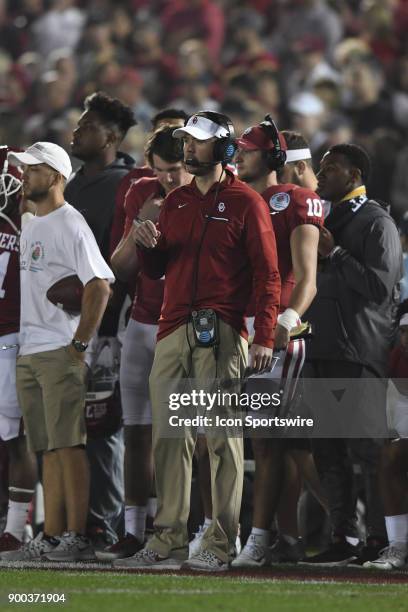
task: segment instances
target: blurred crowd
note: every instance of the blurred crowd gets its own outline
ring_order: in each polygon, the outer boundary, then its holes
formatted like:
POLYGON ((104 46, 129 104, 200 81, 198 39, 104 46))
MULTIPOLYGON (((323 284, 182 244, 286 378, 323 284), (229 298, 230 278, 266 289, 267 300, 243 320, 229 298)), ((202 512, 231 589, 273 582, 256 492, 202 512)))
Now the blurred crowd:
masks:
POLYGON ((310 141, 315 165, 329 146, 342 142, 355 142, 363 145, 372 157, 374 169, 369 190, 376 198, 390 202, 393 215, 399 220, 406 209, 408 147, 406 141, 408 120, 408 0, 20 0, 0 0, 0 141, 18 147, 40 140, 54 141, 67 149, 85 97, 94 91, 102 90, 132 106, 139 124, 130 130, 123 147, 139 163, 143 163, 143 146, 151 118, 158 109, 168 106, 183 108, 188 115, 203 108, 224 112, 232 118, 237 133, 263 119, 266 112, 271 113, 281 127, 297 129, 310 141))

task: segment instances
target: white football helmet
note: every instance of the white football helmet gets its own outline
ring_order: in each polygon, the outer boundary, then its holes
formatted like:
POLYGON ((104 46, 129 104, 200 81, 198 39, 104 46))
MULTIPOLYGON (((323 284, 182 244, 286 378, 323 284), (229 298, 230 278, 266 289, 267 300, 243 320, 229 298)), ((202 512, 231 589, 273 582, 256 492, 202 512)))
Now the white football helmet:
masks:
POLYGON ((22 183, 22 174, 19 168, 10 164, 7 158, 7 156, 10 150, 7 146, 0 146, 0 211, 4 210, 7 206, 10 197, 17 193, 21 189, 22 183))

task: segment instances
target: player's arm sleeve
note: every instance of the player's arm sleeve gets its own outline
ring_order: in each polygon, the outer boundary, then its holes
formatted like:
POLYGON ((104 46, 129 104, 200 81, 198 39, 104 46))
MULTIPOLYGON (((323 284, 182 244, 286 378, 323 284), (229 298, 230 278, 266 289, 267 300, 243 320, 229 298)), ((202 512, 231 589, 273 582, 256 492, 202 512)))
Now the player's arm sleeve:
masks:
POLYGON ((267 207, 262 199, 256 199, 248 212, 246 219, 246 247, 253 273, 253 289, 255 296, 255 328, 254 343, 269 348, 273 348, 274 334, 279 309, 281 284, 278 268, 278 261, 275 236, 269 212, 267 207))
POLYGON ((300 188, 294 190, 291 196, 293 201, 287 210, 287 220, 290 232, 300 225, 304 225, 308 224, 320 227, 324 224, 324 216, 323 205, 320 199, 316 193, 308 189, 300 188))
POLYGON ((366 236, 356 237, 356 240, 363 240, 363 261, 359 261, 346 250, 340 247, 335 252, 332 257, 332 263, 336 268, 337 272, 348 286, 368 300, 380 304, 391 294, 396 283, 400 280, 402 273, 402 258, 400 241, 396 227, 392 220, 383 217, 375 219, 366 236))
POLYGON ((145 275, 154 280, 160 279, 161 277, 165 275, 168 257, 168 250, 166 240, 166 230, 168 222, 167 217, 167 211, 165 205, 162 205, 157 225, 160 235, 157 246, 155 248, 149 249, 137 246, 138 261, 145 275))

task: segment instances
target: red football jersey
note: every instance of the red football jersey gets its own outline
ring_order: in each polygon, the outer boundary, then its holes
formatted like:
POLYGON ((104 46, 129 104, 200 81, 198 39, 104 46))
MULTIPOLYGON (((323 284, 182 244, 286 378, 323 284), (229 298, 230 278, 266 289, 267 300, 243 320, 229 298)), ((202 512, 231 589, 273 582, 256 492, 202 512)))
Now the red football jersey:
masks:
POLYGON ((324 222, 323 205, 318 195, 310 189, 303 188, 293 184, 282 184, 270 187, 261 194, 269 206, 275 234, 278 254, 278 265, 281 278, 281 289, 280 312, 284 311, 288 306, 291 294, 295 284, 290 244, 290 237, 293 230, 299 225, 310 224, 320 227, 324 222))
MULTIPOLYGON (((149 279, 143 272, 139 272, 136 284, 136 289, 131 312, 131 318, 142 323, 149 324, 157 324, 159 319, 163 300, 164 282, 162 279, 156 280, 149 279)), ((147 198, 153 195, 159 197, 165 197, 163 189, 157 178, 143 178, 131 184, 125 199, 125 207, 126 218, 124 232, 124 236, 127 236, 132 227, 133 221, 137 216, 147 198)))
POLYGON ((141 178, 154 176, 153 170, 148 166, 141 167, 137 167, 129 171, 121 180, 116 193, 114 214, 110 239, 110 254, 111 256, 122 238, 124 229, 126 216, 125 211, 125 199, 128 191, 132 184, 141 178))
MULTIPOLYGON (((6 220, 0 216, 0 336, 17 332, 19 331, 20 311, 20 290, 19 267, 19 247, 18 234, 13 226, 6 220)), ((13 212, 8 215, 17 228, 21 229, 21 219, 17 207, 13 212)))

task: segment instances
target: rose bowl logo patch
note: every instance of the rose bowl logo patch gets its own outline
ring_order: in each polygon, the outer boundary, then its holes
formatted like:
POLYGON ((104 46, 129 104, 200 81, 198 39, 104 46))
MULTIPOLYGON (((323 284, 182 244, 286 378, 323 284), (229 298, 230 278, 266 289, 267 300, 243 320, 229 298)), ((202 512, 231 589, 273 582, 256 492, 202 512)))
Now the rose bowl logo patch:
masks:
POLYGON ((40 245, 36 245, 32 252, 31 256, 34 261, 38 261, 42 254, 41 246, 40 245))
POLYGON ((275 211, 280 212, 286 209, 290 202, 290 195, 285 192, 280 192, 271 196, 269 203, 270 208, 275 211))

